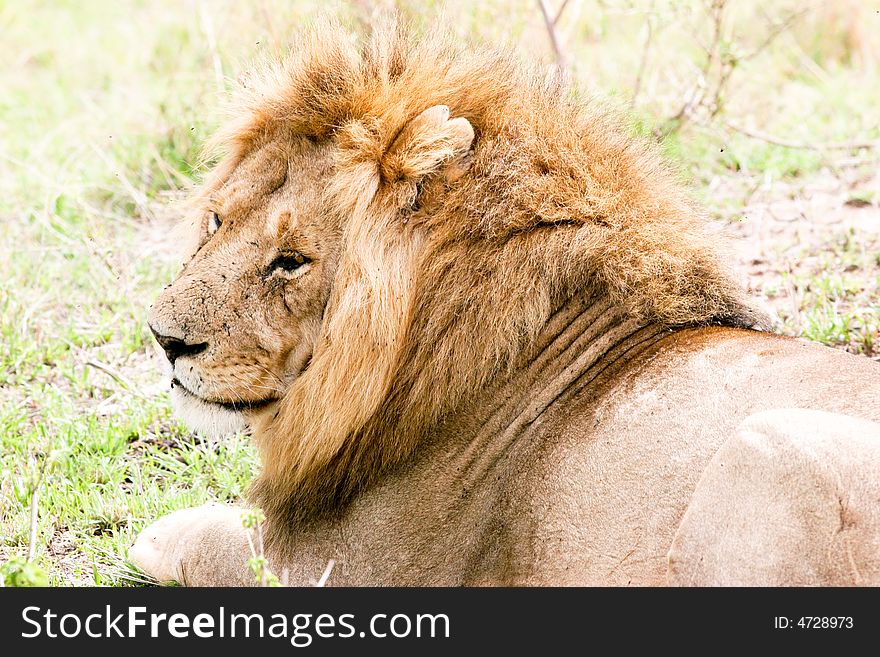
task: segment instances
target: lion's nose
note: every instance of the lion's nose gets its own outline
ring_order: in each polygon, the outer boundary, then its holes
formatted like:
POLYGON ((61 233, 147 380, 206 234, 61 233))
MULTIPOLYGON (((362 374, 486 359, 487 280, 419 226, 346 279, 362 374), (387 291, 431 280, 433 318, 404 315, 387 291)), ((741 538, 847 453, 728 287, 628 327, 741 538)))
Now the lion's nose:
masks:
POLYGON ((160 346, 162 347, 169 361, 173 365, 176 359, 182 356, 195 355, 202 352, 208 347, 208 343, 204 342, 198 343, 188 343, 183 340, 173 337, 160 334, 154 327, 150 326, 152 332, 160 346))

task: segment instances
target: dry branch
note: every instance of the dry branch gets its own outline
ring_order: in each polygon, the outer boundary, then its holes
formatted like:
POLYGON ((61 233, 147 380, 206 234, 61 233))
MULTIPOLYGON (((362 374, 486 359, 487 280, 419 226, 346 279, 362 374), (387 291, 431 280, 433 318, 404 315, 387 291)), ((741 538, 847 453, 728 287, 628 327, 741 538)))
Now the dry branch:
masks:
POLYGON ((729 129, 749 137, 786 148, 815 150, 819 151, 826 150, 848 150, 871 149, 880 147, 880 141, 824 142, 800 142, 783 139, 767 133, 742 127, 725 120, 724 125, 729 129))
POLYGON ((332 559, 330 559, 327 564, 323 573, 318 581, 315 585, 317 587, 325 587, 328 580, 332 572, 336 562, 332 559))
MULTIPOLYGON (((753 49, 747 52, 727 52, 722 47, 725 28, 725 13, 727 0, 711 0, 708 10, 712 21, 712 32, 709 46, 703 46, 706 56, 705 62, 699 71, 697 80, 680 109, 673 115, 661 123, 655 130, 655 138, 662 139, 677 131, 686 123, 693 120, 701 108, 706 112, 709 120, 714 119, 723 109, 723 98, 732 75, 741 63, 757 56, 766 50, 776 39, 813 8, 812 4, 793 12, 780 21, 772 24, 763 40, 753 49), (710 85, 714 90, 708 92, 710 85)), ((783 140, 779 140, 779 145, 788 145, 783 140)), ((771 139, 764 139, 773 143, 771 136, 764 136, 771 139)), ((770 22, 765 12, 761 14, 770 22)), ((808 146, 789 146, 793 147, 810 147, 808 146)))
MULTIPOLYGON (((648 54, 653 40, 654 32, 654 27, 652 18, 650 14, 647 16, 645 28, 646 33, 638 68, 629 105, 631 109, 635 106, 641 88, 643 77, 647 64, 648 54)), ((649 12, 653 12, 654 5, 652 2, 649 12)))
POLYGON ((557 27, 562 14, 569 0, 564 0, 556 12, 552 12, 546 0, 538 0, 538 4, 541 11, 554 53, 557 68, 562 75, 567 78, 570 76, 570 62, 562 46, 557 27))
POLYGON ((138 391, 137 387, 132 381, 110 366, 95 360, 89 359, 84 362, 85 366, 94 368, 107 374, 126 389, 129 392, 143 399, 147 398, 138 391))

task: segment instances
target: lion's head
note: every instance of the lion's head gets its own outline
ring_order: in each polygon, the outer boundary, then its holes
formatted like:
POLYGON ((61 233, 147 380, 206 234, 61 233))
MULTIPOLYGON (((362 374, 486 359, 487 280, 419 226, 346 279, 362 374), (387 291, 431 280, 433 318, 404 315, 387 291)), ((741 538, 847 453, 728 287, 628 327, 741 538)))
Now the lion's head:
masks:
POLYGON ((504 376, 561 304, 576 295, 605 296, 645 323, 754 325, 758 319, 720 262, 700 215, 651 151, 601 114, 575 101, 560 84, 517 65, 509 56, 492 52, 460 52, 435 34, 416 42, 397 29, 381 30, 364 49, 356 47, 344 30, 324 23, 302 39, 285 62, 246 79, 233 123, 215 141, 225 149, 224 158, 197 198, 198 248, 176 281, 165 290, 153 307, 150 324, 173 364, 173 393, 185 419, 198 428, 224 430, 250 425, 262 454, 263 470, 253 492, 268 514, 295 520, 340 506, 380 474, 409 456, 433 424, 496 377, 504 376))
POLYGON ((320 335, 322 319, 337 265, 341 233, 331 214, 324 211, 322 196, 333 167, 332 150, 303 138, 265 145, 246 152, 227 176, 204 189, 198 220, 198 248, 179 275, 154 304, 148 323, 172 365, 172 400, 179 415, 193 428, 209 434, 221 434, 245 428, 245 415, 278 401, 309 362, 320 335))

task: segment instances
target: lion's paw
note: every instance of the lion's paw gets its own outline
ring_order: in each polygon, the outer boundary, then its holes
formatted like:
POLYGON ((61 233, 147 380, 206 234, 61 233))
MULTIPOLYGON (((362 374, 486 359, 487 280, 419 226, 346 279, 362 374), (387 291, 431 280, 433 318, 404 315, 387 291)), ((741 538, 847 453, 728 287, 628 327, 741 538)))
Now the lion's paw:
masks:
POLYGON ((159 519, 151 524, 139 534, 135 542, 129 550, 129 561, 143 572, 161 583, 181 582, 182 578, 181 560, 186 533, 219 510, 227 511, 228 507, 213 505, 206 505, 176 511, 159 519))

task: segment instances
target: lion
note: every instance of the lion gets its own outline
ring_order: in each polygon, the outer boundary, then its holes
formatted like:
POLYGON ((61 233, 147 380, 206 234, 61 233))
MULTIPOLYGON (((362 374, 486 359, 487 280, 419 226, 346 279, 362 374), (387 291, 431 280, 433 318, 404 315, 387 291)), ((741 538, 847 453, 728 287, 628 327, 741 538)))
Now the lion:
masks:
MULTIPOLYGON (((148 323, 172 366, 171 398, 183 421, 202 433, 251 432, 262 461, 247 504, 262 508, 267 562, 291 584, 309 584, 334 560, 330 585, 878 585, 880 574, 880 365, 864 358, 771 332, 728 266, 702 212, 651 147, 629 135, 616 119, 505 52, 461 49, 439 33, 417 38, 398 26, 379 29, 363 46, 331 22, 300 35, 288 58, 244 78, 232 120, 210 146, 221 159, 194 199, 192 257, 152 306, 148 323)), ((236 506, 205 506, 174 512, 144 529, 129 552, 131 561, 157 581, 197 585, 252 585, 247 534, 236 506)))

